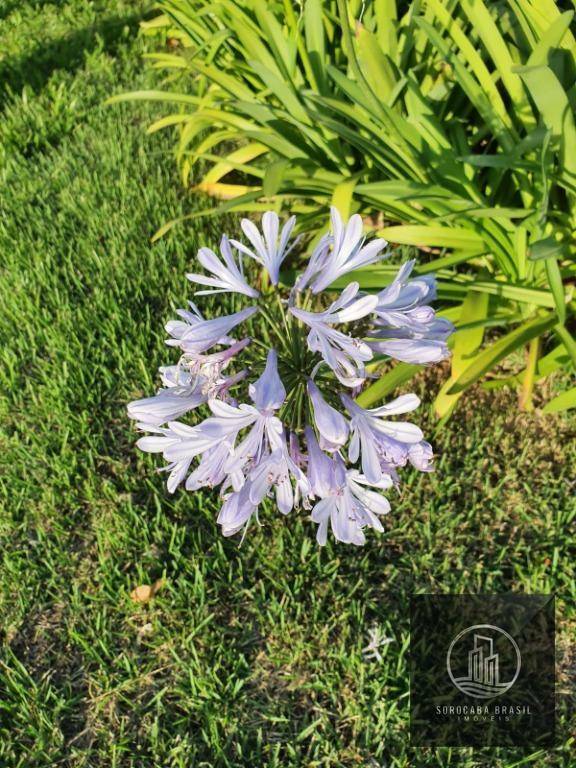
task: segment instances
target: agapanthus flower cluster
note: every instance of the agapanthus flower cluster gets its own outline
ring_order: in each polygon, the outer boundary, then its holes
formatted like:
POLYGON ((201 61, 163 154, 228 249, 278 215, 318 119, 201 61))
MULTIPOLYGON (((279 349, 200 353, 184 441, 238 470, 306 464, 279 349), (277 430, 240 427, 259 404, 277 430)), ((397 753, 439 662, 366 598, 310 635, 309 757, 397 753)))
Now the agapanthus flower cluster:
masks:
POLYGON ((166 325, 169 346, 178 348, 180 356, 176 364, 160 368, 162 387, 154 396, 129 403, 128 414, 147 435, 137 441, 141 450, 164 455, 168 490, 173 493, 181 483, 188 491, 218 487, 222 503, 217 521, 225 536, 246 531, 266 500, 284 516, 299 508, 317 524, 317 542, 326 544, 329 528, 337 541, 364 545, 366 528, 382 531, 381 517, 391 508, 385 493, 399 484, 398 470, 409 464, 424 473, 432 469, 433 452, 418 426, 400 417, 419 407, 419 397, 405 394, 380 407, 365 409, 354 400, 370 378, 366 364, 386 357, 411 363, 434 363, 449 356, 446 340, 454 328, 447 320, 437 317, 429 302, 436 296, 433 277, 411 277, 414 261, 403 264, 393 282, 378 294, 361 292, 358 282, 351 281, 340 293, 331 288, 334 282, 357 269, 371 265, 388 256, 386 240, 365 238, 361 216, 355 214, 345 223, 336 209, 332 209, 330 231, 318 241, 302 274, 286 289, 281 282, 281 267, 299 240, 292 237, 296 217, 289 218, 281 228, 277 213, 264 213, 260 230, 250 219, 241 220, 245 241, 221 238, 219 254, 201 247, 197 260, 206 272, 186 276, 201 289, 195 295, 233 293, 236 312, 207 319, 193 302, 166 325))

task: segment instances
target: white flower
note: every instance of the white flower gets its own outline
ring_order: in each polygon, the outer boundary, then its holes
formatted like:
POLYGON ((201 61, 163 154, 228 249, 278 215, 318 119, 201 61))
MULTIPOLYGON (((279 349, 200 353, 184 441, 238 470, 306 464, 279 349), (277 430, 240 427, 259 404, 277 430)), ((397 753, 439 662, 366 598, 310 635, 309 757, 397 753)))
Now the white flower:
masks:
POLYGON ((298 285, 298 290, 302 290, 311 282, 312 293, 317 293, 327 288, 338 278, 352 271, 376 262, 384 258, 382 251, 389 244, 383 239, 375 239, 366 244, 363 234, 363 227, 361 215, 354 214, 345 225, 336 207, 331 207, 331 235, 330 239, 323 240, 317 249, 312 254, 309 265, 301 281, 298 285))
POLYGON ((423 364, 441 361, 450 355, 446 340, 454 330, 453 324, 445 318, 437 318, 434 310, 427 304, 436 296, 436 286, 434 277, 429 275, 409 280, 415 261, 411 259, 402 266, 393 282, 385 289, 378 294, 378 303, 375 310, 375 330, 369 334, 371 339, 368 343, 374 351, 404 362, 415 364, 423 364))
POLYGON ((242 219, 241 224, 243 232, 253 246, 253 250, 236 240, 231 240, 232 245, 261 264, 268 272, 271 281, 275 286, 279 280, 279 273, 281 264, 291 249, 287 247, 289 239, 295 224, 295 216, 290 217, 283 227, 279 236, 279 217, 275 212, 269 211, 263 214, 262 223, 263 236, 255 225, 248 219, 242 219))
POLYGON ((180 347, 184 352, 195 353, 202 353, 217 344, 230 343, 227 334, 235 327, 259 311, 257 307, 249 307, 231 315, 205 320, 200 316, 180 310, 178 314, 184 318, 184 322, 180 321, 171 321, 166 325, 166 329, 173 337, 167 341, 167 345, 180 347))
POLYGON ((252 298, 258 298, 259 292, 247 284, 243 272, 241 260, 236 264, 228 238, 223 236, 220 245, 220 251, 224 262, 219 260, 215 253, 209 248, 201 248, 198 252, 198 259, 201 265, 208 271, 212 273, 213 277, 208 277, 195 273, 186 274, 188 279, 201 285, 212 286, 214 290, 196 291, 197 295, 225 292, 234 292, 246 295, 252 298))
POLYGON ((297 318, 310 327, 307 343, 311 351, 320 353, 324 361, 334 372, 339 381, 346 386, 355 387, 363 383, 366 377, 364 363, 372 358, 373 354, 368 345, 359 339, 335 330, 332 326, 339 323, 346 323, 361 319, 372 312, 377 302, 377 296, 362 296, 356 299, 359 289, 358 283, 350 283, 340 296, 326 311, 315 313, 292 307, 288 310, 297 318))
POLYGON ((415 394, 402 395, 386 405, 372 409, 363 409, 346 395, 342 393, 341 398, 351 418, 351 440, 349 448, 349 457, 352 462, 356 462, 360 455, 363 472, 369 482, 378 483, 390 467, 405 466, 411 446, 420 442, 423 438, 420 428, 410 422, 390 421, 384 417, 401 414, 414 410, 421 402, 415 394))

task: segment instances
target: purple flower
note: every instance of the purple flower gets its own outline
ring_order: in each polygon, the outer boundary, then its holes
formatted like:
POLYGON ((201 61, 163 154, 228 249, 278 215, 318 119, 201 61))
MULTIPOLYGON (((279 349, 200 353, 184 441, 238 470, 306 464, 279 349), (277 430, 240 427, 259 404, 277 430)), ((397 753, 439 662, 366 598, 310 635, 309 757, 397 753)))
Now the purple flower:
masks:
POLYGON ((412 260, 407 262, 402 266, 393 282, 385 289, 378 294, 378 301, 375 311, 376 316, 375 323, 376 330, 370 333, 371 340, 369 344, 374 351, 408 363, 419 364, 438 362, 450 355, 446 341, 449 336, 454 330, 453 324, 445 318, 437 318, 435 312, 428 304, 436 295, 436 287, 434 278, 429 276, 408 280, 416 261, 412 260))
MULTIPOLYGON (((236 305, 235 313, 206 320, 193 302, 166 326, 169 346, 180 349, 178 363, 160 368, 162 387, 155 396, 130 402, 127 412, 145 434, 137 442, 144 452, 161 454, 165 461, 169 493, 183 483, 187 491, 215 488, 222 502, 217 521, 225 537, 245 531, 263 509, 272 508, 284 516, 301 507, 309 511, 321 546, 326 543, 329 529, 338 542, 364 545, 368 528, 382 532, 382 517, 391 507, 383 492, 400 483, 399 470, 408 464, 422 472, 432 471, 433 451, 416 425, 391 418, 413 410, 420 403, 416 395, 404 395, 379 408, 363 409, 351 398, 361 392, 367 377, 365 365, 377 350, 404 360, 423 362, 439 359, 447 352, 446 339, 453 326, 435 315, 429 304, 436 289, 432 278, 409 279, 413 261, 403 266, 393 283, 377 295, 361 294, 358 283, 351 282, 332 303, 312 297, 345 274, 382 258, 385 240, 364 241, 361 218, 356 214, 346 224, 332 208, 331 232, 319 239, 306 268, 291 291, 279 287, 259 299, 259 307, 236 305), (253 338, 237 341, 229 334, 260 309, 262 321, 253 338), (238 365, 239 355, 252 343, 246 366, 238 365)), ((281 265, 295 243, 288 243, 295 224, 292 216, 281 229, 278 215, 271 211, 263 214, 262 232, 248 219, 241 222, 250 246, 222 237, 219 254, 201 247, 197 258, 208 274, 188 274, 189 279, 208 288, 197 294, 235 293, 235 302, 259 298, 259 292, 246 281, 242 259, 246 254, 268 271, 272 284, 278 284, 281 265)))
POLYGON ((376 262, 383 258, 382 252, 388 243, 382 239, 376 239, 366 244, 363 234, 363 227, 361 215, 355 214, 345 224, 343 221, 336 207, 331 207, 331 237, 321 242, 321 246, 313 252, 309 265, 298 287, 301 291, 311 282, 312 293, 317 293, 327 288, 338 278, 352 271, 376 262))
POLYGON ((160 368, 162 379, 167 388, 161 389, 155 396, 130 402, 127 408, 130 418, 152 425, 160 425, 176 419, 212 398, 223 397, 229 388, 235 385, 245 377, 247 371, 242 371, 230 377, 222 377, 222 372, 237 353, 246 347, 250 340, 246 339, 232 345, 226 349, 209 355, 195 354, 182 357, 178 365, 160 368))
MULTIPOLYGON (((309 452, 309 465, 308 474, 313 495, 318 498, 312 510, 311 519, 318 524, 317 540, 320 545, 326 544, 329 524, 335 538, 341 542, 361 545, 365 543, 364 527, 369 527, 379 531, 383 531, 379 516, 388 513, 390 508, 388 500, 378 492, 366 489, 367 479, 355 470, 347 470, 342 458, 338 453, 331 457, 321 451, 313 432, 309 427, 306 432, 306 436, 309 452)), ((391 487, 392 481, 385 476, 377 483, 371 483, 372 487, 382 490, 391 487)))
POLYGON ((386 417, 406 413, 418 407, 420 400, 416 395, 402 395, 387 405, 372 409, 365 410, 343 393, 341 398, 351 418, 351 439, 348 454, 351 461, 355 462, 361 457, 362 470, 369 482, 379 482, 389 466, 396 467, 405 465, 409 455, 410 447, 422 441, 423 437, 420 428, 410 422, 390 421, 386 417))
POLYGON ((305 495, 309 494, 309 484, 305 475, 290 457, 285 443, 264 458, 251 472, 249 476, 249 481, 251 485, 250 500, 259 504, 268 496, 272 488, 276 487, 276 501, 280 512, 287 515, 293 508, 297 495, 293 490, 292 479, 296 482, 296 490, 305 495))
POLYGON ((287 247, 289 239, 295 224, 295 216, 290 217, 279 234, 279 217, 275 212, 269 211, 263 214, 262 223, 263 235, 250 219, 242 219, 241 224, 242 230, 252 245, 253 250, 236 240, 231 240, 232 245, 261 264, 268 272, 271 281, 275 286, 279 280, 280 266, 291 249, 287 247))
POLYGON ((211 249, 205 247, 200 249, 198 253, 198 259, 200 263, 208 272, 212 273, 213 277, 208 277, 195 273, 186 274, 188 279, 199 284, 211 287, 215 290, 196 291, 196 295, 202 295, 225 292, 234 292, 246 295, 252 298, 258 298, 259 292, 247 284, 243 272, 241 260, 236 264, 228 238, 224 235, 221 240, 220 247, 222 262, 211 249))
POLYGON ((247 525, 263 500, 271 494, 274 488, 275 501, 279 511, 285 515, 291 512, 300 494, 309 495, 309 484, 307 478, 292 460, 283 441, 272 453, 262 456, 250 472, 243 486, 231 494, 224 503, 218 518, 219 523, 225 536, 232 535, 247 525), (292 485, 295 480, 295 489, 292 485))
POLYGON ((364 363, 372 358, 372 352, 365 342, 336 330, 332 326, 338 323, 348 323, 362 318, 371 313, 377 302, 377 296, 365 295, 357 298, 359 287, 358 283, 351 283, 340 296, 326 311, 315 313, 292 307, 288 310, 298 319, 310 327, 307 342, 311 351, 320 353, 324 361, 334 372, 339 381, 346 386, 353 387, 363 383, 366 377, 364 363))
POLYGON ((186 490, 197 490, 203 487, 215 488, 227 481, 225 485, 231 484, 234 490, 238 490, 244 485, 244 475, 240 472, 229 474, 226 469, 226 465, 233 447, 233 440, 229 437, 222 440, 217 444, 203 453, 199 464, 189 476, 186 481, 186 490))
MULTIPOLYGON (((172 338, 167 341, 167 345, 180 347, 186 353, 201 353, 206 351, 217 344, 231 343, 227 334, 235 327, 252 316, 258 311, 258 307, 249 307, 231 315, 224 316, 209 320, 204 320, 198 311, 191 313, 180 309, 178 313, 184 321, 171 321, 166 325, 166 329, 172 338)), ((192 309, 196 308, 191 303, 192 309)))

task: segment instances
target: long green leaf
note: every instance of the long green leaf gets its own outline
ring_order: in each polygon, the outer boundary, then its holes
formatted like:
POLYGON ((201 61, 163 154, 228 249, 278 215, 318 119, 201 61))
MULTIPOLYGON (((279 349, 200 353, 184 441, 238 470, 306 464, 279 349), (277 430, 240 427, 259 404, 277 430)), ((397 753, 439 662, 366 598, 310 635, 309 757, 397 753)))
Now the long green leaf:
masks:
POLYGON ((328 79, 326 67, 326 58, 325 35, 323 23, 323 15, 322 0, 306 0, 304 7, 304 17, 305 37, 307 53, 313 74, 316 87, 320 94, 328 94, 328 79))
POLYGON ((555 315, 550 313, 544 316, 535 318, 509 333, 484 350, 477 356, 469 367, 465 369, 450 388, 447 394, 455 394, 469 387, 495 366, 503 359, 516 350, 522 347, 529 341, 553 327, 556 320, 555 315))
POLYGON ((563 283, 557 259, 553 257, 549 257, 544 260, 549 286, 553 296, 559 321, 564 324, 566 320, 566 302, 563 283))
POLYGON ((566 410, 573 408, 576 408, 576 387, 575 387, 555 397, 544 406, 543 411, 545 413, 553 413, 566 410))
POLYGON ((557 77, 551 68, 547 66, 538 66, 534 67, 517 67, 516 71, 520 74, 537 106, 547 127, 551 130, 552 136, 560 141, 560 161, 563 168, 571 174, 576 174, 576 127, 574 122, 573 111, 566 93, 557 77))
POLYGON ((394 391, 400 386, 408 381, 425 367, 406 363, 397 363, 390 371, 383 375, 373 384, 362 392, 357 399, 358 404, 365 408, 368 408, 394 391))
POLYGON ((442 247, 464 249, 482 247, 483 243, 482 238, 475 232, 468 229, 453 227, 407 225, 386 227, 378 231, 378 236, 384 238, 393 243, 423 247, 442 247))
POLYGON ((139 90, 115 95, 105 100, 103 104, 108 105, 130 101, 156 101, 168 103, 178 103, 196 106, 201 103, 200 97, 188 94, 181 93, 177 93, 170 91, 144 90, 139 90))

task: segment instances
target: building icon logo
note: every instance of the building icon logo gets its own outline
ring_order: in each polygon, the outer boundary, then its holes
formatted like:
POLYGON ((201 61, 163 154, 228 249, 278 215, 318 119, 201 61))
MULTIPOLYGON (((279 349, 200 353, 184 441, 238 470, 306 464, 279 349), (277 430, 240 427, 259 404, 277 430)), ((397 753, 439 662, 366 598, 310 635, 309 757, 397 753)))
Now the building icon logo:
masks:
POLYGON ((504 630, 494 625, 483 624, 469 627, 458 634, 451 643, 446 658, 447 670, 452 682, 461 692, 474 698, 487 699, 496 697, 508 691, 514 684, 520 672, 521 658, 519 647, 511 635, 504 630), (507 672, 504 676, 501 666, 501 655, 504 651, 508 663, 506 666, 507 672), (467 662, 467 669, 462 668, 462 661, 467 662), (501 652, 496 652, 496 643, 499 647, 501 652), (456 655, 461 662, 456 665, 456 655))

